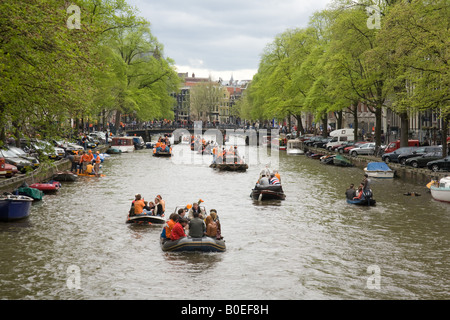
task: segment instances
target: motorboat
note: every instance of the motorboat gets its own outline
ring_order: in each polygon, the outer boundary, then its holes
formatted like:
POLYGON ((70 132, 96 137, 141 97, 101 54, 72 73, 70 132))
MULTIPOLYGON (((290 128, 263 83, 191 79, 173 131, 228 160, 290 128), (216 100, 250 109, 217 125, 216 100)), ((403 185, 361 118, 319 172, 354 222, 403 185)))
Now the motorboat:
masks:
POLYGON ((367 198, 369 199, 352 199, 354 200, 347 199, 347 203, 356 205, 365 206, 373 206, 376 204, 376 200, 371 198, 367 198))
POLYGON ((13 195, 7 194, 9 195, 4 195, 0 196, 0 221, 12 221, 22 219, 28 217, 30 214, 31 205, 33 201, 33 199, 29 197, 20 195, 13 195))
POLYGON ((321 163, 330 165, 334 164, 334 161, 335 155, 325 155, 320 158, 320 161, 321 163))
POLYGON ((114 137, 112 140, 111 148, 121 150, 121 152, 133 152, 135 149, 134 140, 133 142, 133 137, 114 137))
POLYGON ((206 252, 222 252, 226 251, 225 241, 216 239, 210 237, 194 238, 187 236, 174 241, 160 238, 160 243, 161 247, 164 252, 191 252, 195 251, 206 252))
POLYGON ((209 166, 214 169, 218 169, 220 171, 241 171, 239 172, 245 171, 248 169, 248 165, 244 163, 229 163, 231 164, 225 163, 213 163, 209 166))
POLYGON ((61 187, 61 183, 57 181, 51 181, 47 183, 36 183, 32 184, 28 187, 33 188, 40 190, 44 192, 54 192, 58 191, 61 187))
POLYGON ((439 182, 435 181, 433 181, 428 185, 432 196, 434 200, 445 202, 449 202, 450 204, 450 176, 449 176, 442 178, 439 182))
POLYGON ((365 173, 370 177, 375 178, 390 179, 394 178, 394 171, 388 167, 388 165, 384 162, 370 162, 364 170, 365 173))
POLYGON ((144 213, 140 214, 131 216, 129 214, 127 217, 126 223, 130 224, 151 225, 155 224, 157 225, 161 225, 165 224, 166 220, 163 216, 147 214, 148 213, 144 213))
POLYGON ((333 160, 333 164, 337 166, 346 167, 352 167, 354 166, 352 162, 350 160, 339 154, 335 156, 333 160))
POLYGON ((35 188, 31 188, 27 186, 22 186, 13 192, 15 193, 13 194, 25 196, 32 198, 35 201, 39 201, 43 199, 44 195, 44 192, 35 188))
POLYGON ((257 184, 253 190, 252 188, 252 191, 250 195, 253 199, 261 201, 264 200, 284 200, 286 197, 284 193, 281 185, 277 185, 261 186, 257 184))
POLYGON ((303 149, 302 148, 303 145, 301 141, 296 139, 294 140, 293 141, 292 139, 287 141, 287 148, 286 150, 288 155, 304 155, 305 153, 303 149))
POLYGON ((70 181, 72 182, 77 180, 78 179, 78 175, 70 171, 65 171, 61 172, 57 172, 53 177, 53 180, 61 182, 62 181, 66 181, 64 182, 70 181))

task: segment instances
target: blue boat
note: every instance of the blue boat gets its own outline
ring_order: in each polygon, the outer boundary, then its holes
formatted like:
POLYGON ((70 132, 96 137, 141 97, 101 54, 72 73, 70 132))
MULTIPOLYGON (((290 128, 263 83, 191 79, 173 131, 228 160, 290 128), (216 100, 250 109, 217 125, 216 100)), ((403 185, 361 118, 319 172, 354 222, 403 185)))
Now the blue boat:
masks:
POLYGON ((383 162, 370 162, 364 170, 365 172, 369 177, 376 178, 390 179, 394 178, 394 172, 393 170, 389 168, 387 164, 383 162))
POLYGON ((347 203, 356 205, 367 206, 374 206, 376 204, 376 200, 372 199, 357 199, 353 200, 347 199, 347 203))
POLYGON ((25 196, 17 195, 4 195, 0 197, 0 221, 12 221, 22 219, 28 217, 30 214, 30 210, 33 199, 29 197, 25 196))

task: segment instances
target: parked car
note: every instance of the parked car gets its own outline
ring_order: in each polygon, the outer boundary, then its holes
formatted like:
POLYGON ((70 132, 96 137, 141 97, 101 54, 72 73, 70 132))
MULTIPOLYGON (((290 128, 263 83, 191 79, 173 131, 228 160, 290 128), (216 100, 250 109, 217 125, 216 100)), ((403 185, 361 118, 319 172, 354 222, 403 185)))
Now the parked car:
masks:
POLYGON ((2 149, 1 151, 0 149, 0 157, 4 158, 6 163, 10 164, 16 167, 20 172, 24 173, 27 169, 31 169, 33 168, 33 164, 29 161, 25 159, 20 158, 17 154, 11 151, 6 149, 2 149))
POLYGON ((350 150, 350 155, 356 157, 354 156, 361 155, 373 155, 375 152, 375 146, 376 144, 372 142, 368 143, 366 143, 356 147, 350 150))
POLYGON ((344 141, 340 144, 329 147, 326 148, 330 151, 334 151, 339 152, 340 148, 341 148, 343 154, 343 150, 345 147, 352 146, 356 143, 355 142, 350 140, 351 141, 344 141))
POLYGON ((39 167, 40 163, 38 159, 35 157, 33 157, 26 153, 23 149, 11 146, 9 146, 8 149, 14 153, 19 157, 26 160, 30 161, 32 164, 33 168, 35 168, 39 167))
POLYGON ((323 138, 320 140, 313 143, 313 147, 318 148, 325 148, 327 144, 328 143, 330 142, 332 138, 330 137, 326 137, 328 138, 323 138))
POLYGON ((56 147, 60 147, 60 148, 64 149, 66 154, 74 154, 76 150, 78 153, 79 151, 83 151, 84 149, 83 147, 75 143, 73 143, 62 141, 53 140, 54 143, 56 147))
POLYGON ((406 153, 411 152, 416 148, 414 147, 404 147, 400 148, 395 150, 395 151, 383 154, 382 157, 382 161, 387 162, 385 163, 394 162, 398 162, 398 157, 402 154, 406 153))
POLYGON ((445 157, 445 158, 428 162, 427 167, 431 170, 435 172, 442 170, 445 171, 450 171, 450 156, 445 157))
POLYGON ((47 141, 34 139, 30 140, 25 139, 21 139, 21 148, 33 156, 36 154, 39 157, 45 156, 53 160, 57 160, 61 159, 65 157, 65 153, 64 149, 58 147, 54 147, 51 143, 47 141))
POLYGON ((307 146, 311 146, 309 147, 313 146, 314 143, 319 141, 323 139, 323 136, 312 136, 314 137, 310 137, 310 139, 304 141, 304 144, 307 146))
MULTIPOLYGON (((392 142, 386 147, 385 152, 386 153, 390 153, 400 148, 400 140, 399 140, 392 142)), ((408 147, 419 147, 420 145, 420 144, 419 140, 408 140, 408 147)))
POLYGON ((428 163, 432 161, 441 159, 442 157, 442 151, 435 151, 433 152, 427 153, 423 155, 410 158, 405 160, 405 165, 414 167, 415 168, 419 168, 426 167, 428 163))
POLYGON ((347 146, 341 147, 336 150, 341 154, 345 153, 349 153, 351 149, 352 149, 368 142, 354 142, 354 143, 347 146))
POLYGON ((0 157, 0 176, 2 176, 6 178, 9 178, 15 175, 18 171, 17 167, 14 166, 10 164, 6 163, 5 159, 0 157))
POLYGON ((410 158, 420 156, 429 153, 434 152, 438 152, 438 151, 442 152, 442 147, 440 146, 423 146, 425 147, 421 147, 413 148, 410 152, 406 152, 399 155, 398 158, 398 162, 403 165, 407 164, 406 163, 406 160, 410 158))

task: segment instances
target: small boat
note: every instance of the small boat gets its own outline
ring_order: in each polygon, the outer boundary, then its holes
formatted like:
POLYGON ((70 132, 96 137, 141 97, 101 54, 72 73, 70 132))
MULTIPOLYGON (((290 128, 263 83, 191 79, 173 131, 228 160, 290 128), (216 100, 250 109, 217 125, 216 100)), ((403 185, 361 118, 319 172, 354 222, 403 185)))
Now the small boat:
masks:
POLYGON ((213 163, 209 166, 214 169, 218 169, 220 171, 235 171, 242 172, 247 170, 248 169, 248 165, 244 163, 229 163, 231 164, 225 163, 220 163, 222 164, 215 163, 213 163))
POLYGON ((433 199, 443 202, 449 202, 450 204, 450 176, 448 176, 443 178, 438 182, 430 183, 429 186, 433 199))
POLYGON ((330 165, 334 164, 334 160, 335 156, 333 155, 327 155, 322 157, 321 156, 320 161, 321 163, 330 165))
POLYGON ((374 206, 376 204, 376 200, 374 199, 368 198, 370 199, 355 199, 353 200, 347 199, 347 203, 356 205, 367 206, 374 206))
POLYGON ((250 195, 253 199, 261 201, 264 200, 284 200, 286 197, 284 193, 281 185, 271 185, 262 187, 257 185, 252 191, 250 195))
POLYGON ((384 162, 370 162, 364 170, 366 174, 370 177, 375 178, 383 178, 392 179, 394 176, 394 171, 388 167, 388 165, 384 162))
POLYGON ((304 155, 305 153, 303 149, 302 148, 302 142, 299 140, 288 140, 287 143, 287 154, 290 155, 304 155))
POLYGON ((131 224, 138 224, 151 225, 155 224, 160 225, 165 224, 165 220, 163 216, 155 215, 151 215, 143 213, 144 214, 140 214, 132 216, 128 215, 127 218, 126 223, 131 224))
POLYGON ((156 157, 171 157, 172 155, 171 151, 167 152, 168 151, 158 151, 157 153, 156 149, 154 149, 153 156, 156 157))
POLYGON ((30 188, 34 188, 40 190, 44 192, 54 192, 58 191, 61 187, 61 183, 57 181, 51 181, 47 183, 36 183, 29 186, 30 188))
POLYGON ((201 252, 222 252, 226 251, 225 241, 215 239, 210 237, 194 238, 188 237, 184 237, 174 241, 160 238, 160 242, 162 250, 166 252, 200 251, 201 252))
POLYGON ((112 147, 110 148, 105 152, 108 154, 121 154, 122 152, 121 150, 117 148, 112 147))
POLYGON ((351 161, 344 157, 345 156, 340 155, 336 155, 334 158, 333 163, 334 165, 344 167, 352 167, 354 166, 351 161))
POLYGON ((63 171, 65 172, 58 172, 53 176, 53 180, 58 181, 75 181, 78 179, 78 175, 72 172, 68 171, 63 171))
POLYGON ((19 187, 14 193, 14 194, 19 195, 26 196, 31 198, 35 201, 39 201, 43 199, 44 194, 43 191, 39 190, 35 188, 25 187, 19 187))
MULTIPOLYGON (((76 175, 79 175, 77 176, 86 177, 98 177, 94 174, 82 173, 80 173, 76 175)), ((104 177, 107 175, 101 174, 100 173, 99 177, 104 177)))
POLYGON ((2 195, 0 198, 0 221, 12 221, 22 219, 28 217, 30 214, 30 210, 33 199, 29 197, 20 195, 2 195))
POLYGON ((112 139, 112 143, 111 147, 117 149, 121 150, 121 152, 133 152, 135 149, 133 138, 134 137, 115 137, 112 139))

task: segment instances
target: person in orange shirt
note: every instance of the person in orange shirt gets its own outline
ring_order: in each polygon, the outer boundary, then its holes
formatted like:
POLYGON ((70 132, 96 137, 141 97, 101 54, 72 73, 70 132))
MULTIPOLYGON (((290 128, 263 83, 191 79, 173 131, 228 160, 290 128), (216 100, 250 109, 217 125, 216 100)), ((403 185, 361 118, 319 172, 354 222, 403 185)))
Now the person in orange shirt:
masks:
POLYGON ((134 213, 135 215, 142 214, 144 211, 145 203, 140 194, 138 194, 135 196, 135 200, 133 204, 134 208, 134 213))
POLYGON ((100 166, 101 160, 100 155, 98 150, 96 153, 96 155, 94 169, 94 170, 96 177, 99 177, 100 175, 99 170, 100 172, 100 166))
POLYGON ((88 154, 89 158, 89 162, 92 162, 93 158, 94 160, 94 156, 91 149, 90 151, 89 149, 88 154))
POLYGON ((180 217, 177 213, 172 213, 169 220, 166 222, 165 231, 165 235, 167 239, 170 239, 172 230, 176 223, 179 221, 180 217))
POLYGON ((90 157, 88 153, 82 153, 81 157, 80 158, 80 162, 79 162, 81 166, 81 173, 85 174, 87 167, 87 165, 89 162, 90 157))

